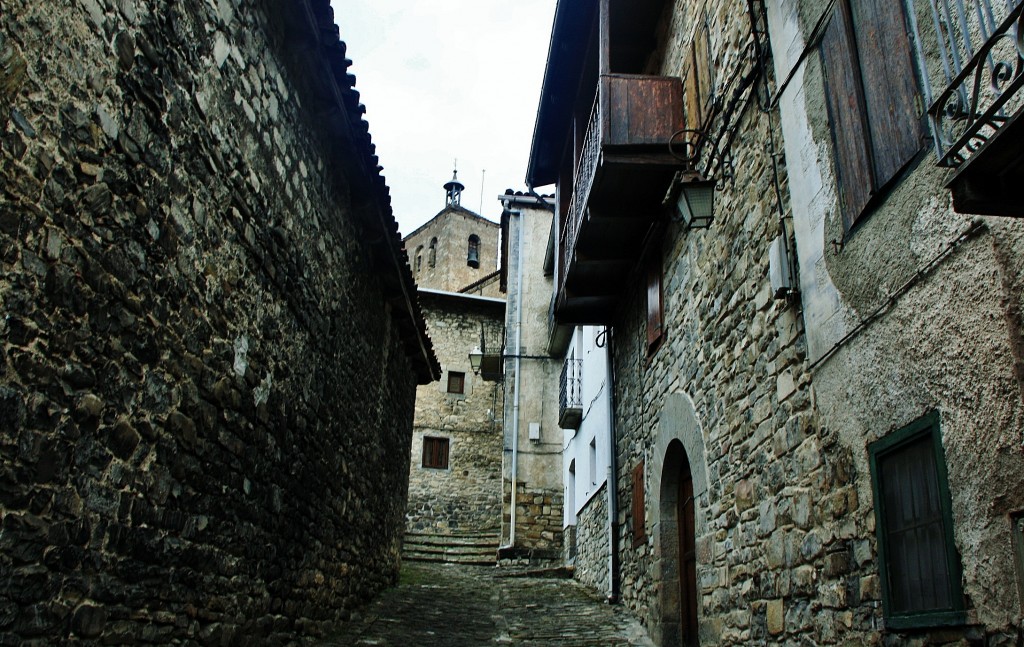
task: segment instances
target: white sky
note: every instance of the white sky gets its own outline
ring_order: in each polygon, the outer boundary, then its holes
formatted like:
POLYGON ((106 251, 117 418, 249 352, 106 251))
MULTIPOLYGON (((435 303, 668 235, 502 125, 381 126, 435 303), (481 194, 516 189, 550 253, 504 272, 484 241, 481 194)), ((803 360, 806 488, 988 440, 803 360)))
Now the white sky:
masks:
POLYGON ((444 184, 451 178, 454 160, 458 160, 458 179, 466 186, 461 205, 479 212, 495 221, 501 212, 497 197, 507 189, 525 190, 525 175, 556 0, 331 0, 342 41, 346 42, 361 101, 367 107, 366 119, 391 192, 393 209, 403 235, 407 235, 444 208, 444 184))

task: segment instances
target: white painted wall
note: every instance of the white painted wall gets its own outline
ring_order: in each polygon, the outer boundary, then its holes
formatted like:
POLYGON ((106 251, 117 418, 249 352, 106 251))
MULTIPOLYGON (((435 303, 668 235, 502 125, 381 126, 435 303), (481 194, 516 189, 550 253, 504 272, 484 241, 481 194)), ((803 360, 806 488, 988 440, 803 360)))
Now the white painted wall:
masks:
POLYGON ((577 515, 606 482, 610 469, 611 435, 611 416, 609 395, 611 384, 607 347, 599 345, 605 339, 601 334, 604 327, 582 326, 575 329, 565 357, 582 359, 582 382, 581 386, 583 417, 579 430, 564 430, 563 461, 563 472, 565 487, 565 499, 564 526, 575 525, 577 515), (574 477, 570 474, 570 467, 575 464, 574 477))

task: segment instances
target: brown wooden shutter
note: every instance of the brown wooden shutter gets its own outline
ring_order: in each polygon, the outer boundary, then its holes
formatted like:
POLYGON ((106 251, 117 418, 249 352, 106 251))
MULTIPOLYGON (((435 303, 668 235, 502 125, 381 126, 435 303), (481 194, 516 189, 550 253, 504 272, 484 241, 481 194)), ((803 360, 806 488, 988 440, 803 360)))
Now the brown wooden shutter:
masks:
POLYGON ((910 39, 902 4, 891 0, 837 0, 830 23, 823 37, 821 48, 826 80, 826 94, 834 139, 841 211, 847 230, 858 220, 873 195, 888 184, 913 158, 924 143, 923 121, 917 101, 919 94, 910 39))
POLYGON ((891 0, 858 0, 851 4, 856 36, 865 102, 873 152, 874 186, 876 190, 886 185, 921 149, 924 142, 923 122, 918 106, 918 93, 913 56, 902 3, 891 0))
POLYGON ((644 462, 642 461, 632 469, 632 510, 633 542, 634 547, 642 543, 646 539, 645 526, 645 503, 644 480, 644 462))
POLYGON ((826 95, 834 140, 840 209, 846 228, 850 228, 863 211, 871 196, 873 187, 868 132, 865 122, 864 103, 849 11, 844 0, 839 0, 835 5, 832 19, 823 36, 821 49, 826 81, 826 95))
POLYGON ((663 329, 662 281, 660 256, 655 255, 649 259, 647 270, 647 340, 648 352, 652 352, 661 338, 663 329))

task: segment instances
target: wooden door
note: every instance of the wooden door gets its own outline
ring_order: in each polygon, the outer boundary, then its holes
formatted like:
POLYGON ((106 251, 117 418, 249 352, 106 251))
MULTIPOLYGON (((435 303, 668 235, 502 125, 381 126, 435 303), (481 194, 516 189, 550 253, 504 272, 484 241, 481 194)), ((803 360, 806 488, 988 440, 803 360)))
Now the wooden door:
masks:
POLYGON ((680 469, 677 509, 679 552, 680 615, 682 644, 686 647, 697 646, 699 643, 697 634, 698 622, 695 535, 695 523, 693 483, 688 463, 685 459, 680 469))

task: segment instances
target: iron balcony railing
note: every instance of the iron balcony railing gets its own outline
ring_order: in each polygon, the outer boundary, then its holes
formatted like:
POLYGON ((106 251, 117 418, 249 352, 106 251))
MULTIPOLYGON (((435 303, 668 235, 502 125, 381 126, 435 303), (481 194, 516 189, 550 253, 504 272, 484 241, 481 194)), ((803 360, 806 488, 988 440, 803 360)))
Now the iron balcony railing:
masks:
POLYGON ((559 426, 564 429, 578 429, 582 419, 582 359, 566 358, 561 372, 560 381, 559 406, 559 426))
POLYGON ((576 245, 582 223, 586 214, 587 205, 592 185, 597 172, 601 151, 600 89, 593 105, 580 155, 575 167, 572 194, 567 217, 563 227, 562 238, 559 288, 564 291, 568 265, 576 245))
POLYGON ((938 43, 945 89, 938 94, 929 111, 936 138, 937 152, 940 166, 957 167, 964 163, 979 148, 997 134, 1010 118, 1024 106, 1024 93, 1020 92, 1024 82, 1024 0, 929 0, 934 30, 938 43))

